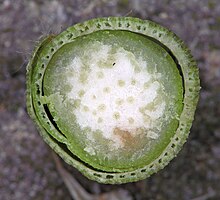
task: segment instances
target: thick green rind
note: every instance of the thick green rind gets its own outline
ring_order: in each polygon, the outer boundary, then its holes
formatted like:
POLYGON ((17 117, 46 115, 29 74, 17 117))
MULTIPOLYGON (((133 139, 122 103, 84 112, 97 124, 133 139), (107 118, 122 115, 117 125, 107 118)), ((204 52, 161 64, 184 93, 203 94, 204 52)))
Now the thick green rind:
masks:
MULTIPOLYGON (((184 79, 185 94, 184 95, 184 106, 183 111, 180 117, 180 123, 175 135, 171 139, 170 143, 156 160, 143 168, 131 172, 119 173, 108 173, 97 171, 74 159, 62 149, 58 142, 55 142, 44 128, 40 124, 33 108, 32 101, 30 85, 32 79, 28 78, 27 85, 28 89, 27 96, 27 102, 29 113, 37 125, 43 138, 65 161, 75 167, 90 179, 103 183, 116 184, 137 181, 146 178, 166 166, 170 161, 180 150, 187 139, 194 116, 194 114, 198 100, 200 87, 199 75, 197 66, 190 53, 190 52, 180 39, 175 34, 155 23, 138 19, 127 17, 109 17, 111 18, 93 19, 82 24, 78 24, 73 27, 71 27, 57 37, 55 43, 53 40, 52 44, 57 49, 64 44, 59 44, 59 41, 65 38, 69 39, 63 41, 67 43, 72 41, 71 40, 70 34, 75 34, 74 38, 98 30, 115 30, 113 29, 127 30, 138 33, 147 35, 159 41, 167 47, 171 51, 178 61, 181 67, 184 79), (130 26, 128 27, 128 22, 130 26)), ((32 66, 31 61, 28 68, 29 77, 32 66)), ((44 55, 49 52, 48 47, 46 51, 42 50, 44 55)))

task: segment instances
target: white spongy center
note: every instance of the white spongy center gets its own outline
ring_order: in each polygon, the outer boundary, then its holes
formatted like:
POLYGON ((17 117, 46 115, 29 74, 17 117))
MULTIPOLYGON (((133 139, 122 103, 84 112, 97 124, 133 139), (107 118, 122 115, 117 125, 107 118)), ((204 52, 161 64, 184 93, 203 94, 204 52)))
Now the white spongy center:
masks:
MULTIPOLYGON (((147 70, 147 61, 135 57, 132 53, 120 48, 114 50, 112 46, 108 45, 99 44, 99 48, 93 51, 84 52, 80 57, 76 57, 72 60, 71 67, 74 72, 74 75, 68 78, 67 82, 73 86, 71 92, 68 93, 68 98, 75 100, 77 103, 73 110, 76 119, 81 128, 85 128, 89 127, 93 131, 101 130, 104 138, 112 140, 115 148, 123 147, 124 143, 116 133, 115 135, 115 130, 127 131, 131 134, 138 134, 140 129, 149 130, 145 132, 149 138, 155 139, 158 137, 158 133, 152 131, 158 119, 162 117, 166 106, 159 93, 162 89, 161 85, 158 81, 160 77, 160 74, 150 74, 147 70), (152 102, 156 102, 156 105, 152 102)), ((91 148, 87 148, 84 150, 91 152, 91 148)), ((88 138, 92 139, 92 135, 88 135, 88 138)))

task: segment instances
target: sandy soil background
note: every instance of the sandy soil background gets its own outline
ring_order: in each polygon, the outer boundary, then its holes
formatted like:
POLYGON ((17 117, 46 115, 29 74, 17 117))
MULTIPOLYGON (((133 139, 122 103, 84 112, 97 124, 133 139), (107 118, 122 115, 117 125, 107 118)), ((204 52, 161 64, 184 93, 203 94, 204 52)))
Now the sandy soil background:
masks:
POLYGON ((220 194, 220 0, 214 0, 112 0, 96 0, 92 1, 86 0, 65 0, 61 1, 55 0, 0 0, 0 200, 59 200, 63 199, 70 200, 71 198, 62 180, 56 170, 49 147, 44 143, 27 114, 25 103, 25 67, 32 50, 40 36, 52 33, 58 33, 70 25, 95 17, 108 16, 133 16, 153 20, 169 28, 182 38, 189 47, 198 63, 200 71, 202 90, 199 104, 189 139, 183 149, 175 159, 163 170, 144 181, 117 186, 102 185, 88 180, 75 170, 72 172, 82 185, 91 193, 97 193, 109 191, 119 188, 126 189, 135 200, 147 199, 145 200, 220 200, 220 194))

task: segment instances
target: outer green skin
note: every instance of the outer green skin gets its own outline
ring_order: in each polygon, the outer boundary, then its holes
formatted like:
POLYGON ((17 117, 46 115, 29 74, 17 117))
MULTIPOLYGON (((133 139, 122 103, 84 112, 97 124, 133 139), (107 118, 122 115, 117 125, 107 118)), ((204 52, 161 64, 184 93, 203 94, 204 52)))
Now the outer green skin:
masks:
POLYGON ((95 180, 101 183, 111 183, 109 184, 123 183, 137 181, 145 178, 158 171, 167 165, 171 159, 173 159, 180 150, 187 139, 194 116, 195 109, 198 101, 200 86, 198 70, 197 66, 190 53, 181 40, 173 33, 161 26, 150 21, 144 21, 139 19, 127 17, 110 17, 91 20, 82 24, 78 24, 68 29, 56 37, 56 40, 51 40, 50 36, 44 39, 35 50, 32 58, 27 67, 27 105, 28 111, 31 117, 36 123, 40 133, 46 142, 68 163, 75 167, 90 179, 95 180), (73 156, 61 143, 68 144, 68 142, 65 136, 57 131, 46 115, 40 96, 42 95, 41 85, 42 75, 45 69, 41 64, 46 66, 54 52, 64 44, 79 36, 85 35, 98 30, 126 30, 146 35, 155 39, 161 43, 169 49, 175 57, 181 67, 184 79, 184 86, 185 90, 183 103, 184 105, 182 113, 180 117, 179 127, 177 129, 175 135, 171 138, 170 142, 157 159, 145 166, 139 169, 127 172, 108 172, 108 173, 100 171, 86 165, 73 156), (42 117, 42 112, 44 112, 45 117, 42 117))

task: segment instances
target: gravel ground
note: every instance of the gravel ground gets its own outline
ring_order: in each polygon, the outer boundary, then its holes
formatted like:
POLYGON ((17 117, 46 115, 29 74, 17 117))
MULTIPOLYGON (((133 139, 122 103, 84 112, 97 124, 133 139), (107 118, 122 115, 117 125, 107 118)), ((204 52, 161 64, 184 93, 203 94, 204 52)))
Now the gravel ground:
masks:
POLYGON ((25 104, 25 68, 30 53, 39 37, 51 33, 58 33, 68 26, 91 18, 105 16, 133 16, 153 20, 169 28, 182 38, 188 45, 197 61, 200 71, 202 90, 199 104, 191 133, 188 141, 178 156, 163 170, 144 181, 117 186, 103 185, 88 180, 75 170, 71 169, 81 184, 91 193, 97 193, 109 191, 120 188, 127 189, 134 199, 167 200, 216 200, 220 199, 220 110, 220 39, 219 35, 220 29, 220 0, 156 0, 96 0, 92 1, 86 0, 66 0, 62 1, 54 0, 47 1, 39 0, 0 0, 0 200, 48 200, 59 200, 63 199, 70 200, 71 198, 62 180, 56 170, 49 147, 43 142, 27 114, 25 104))

